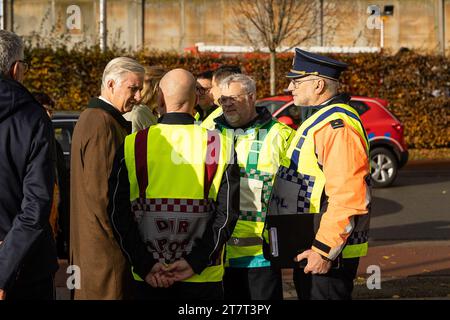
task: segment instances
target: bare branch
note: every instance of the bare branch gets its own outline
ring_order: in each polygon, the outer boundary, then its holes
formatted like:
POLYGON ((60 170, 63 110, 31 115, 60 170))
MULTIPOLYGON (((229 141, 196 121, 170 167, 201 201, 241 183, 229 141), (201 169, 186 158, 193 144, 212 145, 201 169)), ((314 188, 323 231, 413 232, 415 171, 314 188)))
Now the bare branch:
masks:
POLYGON ((283 39, 285 32, 285 28, 287 25, 286 17, 287 17, 286 13, 289 12, 288 8, 287 8, 290 3, 292 3, 292 0, 288 1, 282 1, 278 0, 277 3, 280 9, 279 16, 280 18, 278 24, 278 30, 275 38, 278 43, 281 43, 283 39))
MULTIPOLYGON (((240 39, 254 48, 259 49, 266 46, 269 50, 272 58, 278 49, 285 45, 289 50, 293 47, 314 41, 318 36, 320 31, 320 13, 317 0, 254 0, 250 1, 242 0, 236 3, 234 9, 234 13, 237 20, 236 25, 237 34, 240 39)), ((335 30, 337 23, 336 7, 327 1, 323 9, 323 15, 331 18, 323 20, 323 25, 324 30, 331 31, 335 30)), ((271 92, 274 92, 274 75, 275 64, 271 62, 271 92)))

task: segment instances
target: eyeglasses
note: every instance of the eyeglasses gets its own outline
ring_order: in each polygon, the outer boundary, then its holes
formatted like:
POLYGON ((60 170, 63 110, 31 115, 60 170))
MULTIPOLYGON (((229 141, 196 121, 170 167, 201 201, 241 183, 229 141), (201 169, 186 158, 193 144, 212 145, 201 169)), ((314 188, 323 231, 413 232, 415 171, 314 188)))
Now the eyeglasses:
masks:
POLYGON ((302 81, 296 80, 292 80, 291 82, 296 90, 297 89, 298 89, 301 84, 301 83, 309 81, 317 80, 321 80, 318 78, 313 78, 311 79, 307 79, 302 81))
POLYGON ((232 96, 220 96, 218 100, 219 104, 223 105, 224 104, 228 102, 233 103, 234 103, 238 101, 238 97, 243 96, 245 96, 249 94, 250 93, 245 93, 241 94, 232 96))
POLYGON ((205 95, 209 93, 212 87, 206 88, 201 86, 197 86, 196 89, 199 95, 205 95))

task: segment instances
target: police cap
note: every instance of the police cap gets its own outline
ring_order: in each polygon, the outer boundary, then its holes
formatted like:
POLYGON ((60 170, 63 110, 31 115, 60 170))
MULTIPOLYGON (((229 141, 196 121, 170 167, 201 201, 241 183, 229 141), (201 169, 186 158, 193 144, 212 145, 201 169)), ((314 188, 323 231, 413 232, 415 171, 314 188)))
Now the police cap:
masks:
POLYGON ((328 57, 309 52, 296 48, 292 68, 288 73, 286 77, 291 78, 297 78, 304 77, 310 75, 315 75, 320 76, 334 80, 338 80, 341 73, 342 72, 347 69, 348 65, 342 62, 332 59, 328 57))

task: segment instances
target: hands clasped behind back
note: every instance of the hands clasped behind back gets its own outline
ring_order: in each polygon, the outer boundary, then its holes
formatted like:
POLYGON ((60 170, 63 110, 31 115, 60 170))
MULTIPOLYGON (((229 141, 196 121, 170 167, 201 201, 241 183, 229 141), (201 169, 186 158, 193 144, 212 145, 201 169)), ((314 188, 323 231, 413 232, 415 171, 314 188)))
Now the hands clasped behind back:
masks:
POLYGON ((194 275, 194 272, 189 264, 183 258, 171 264, 167 265, 159 262, 155 264, 151 270, 144 279, 150 285, 155 288, 167 288, 173 285, 177 281, 181 281, 189 278, 194 275))

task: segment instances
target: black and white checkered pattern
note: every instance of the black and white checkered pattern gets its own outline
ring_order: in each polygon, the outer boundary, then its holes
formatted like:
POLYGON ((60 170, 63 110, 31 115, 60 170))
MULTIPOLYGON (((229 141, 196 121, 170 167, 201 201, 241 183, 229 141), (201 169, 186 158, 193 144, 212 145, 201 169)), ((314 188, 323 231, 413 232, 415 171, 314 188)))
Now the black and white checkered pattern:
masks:
POLYGON ((301 181, 301 185, 298 197, 297 206, 297 211, 300 213, 309 213, 310 205, 310 201, 314 184, 315 180, 315 177, 307 175, 302 175, 303 179, 301 181))
POLYGON ((154 259, 162 263, 172 263, 177 260, 181 258, 185 255, 190 253, 191 251, 191 245, 188 246, 187 250, 179 250, 173 251, 165 250, 161 252, 154 249, 155 248, 151 245, 147 245, 147 250, 152 254, 154 259))
POLYGON ((281 167, 278 174, 280 178, 289 181, 298 185, 299 189, 297 201, 297 213, 310 213, 310 201, 315 181, 315 177, 310 175, 302 174, 290 168, 285 167, 281 167))
POLYGON ((294 183, 299 184, 300 179, 299 174, 298 172, 292 169, 285 167, 280 167, 278 174, 280 178, 294 183))
POLYGON ((363 230, 365 231, 358 231, 360 232, 354 231, 347 240, 347 244, 350 245, 359 244, 364 243, 368 241, 368 230, 363 230))

